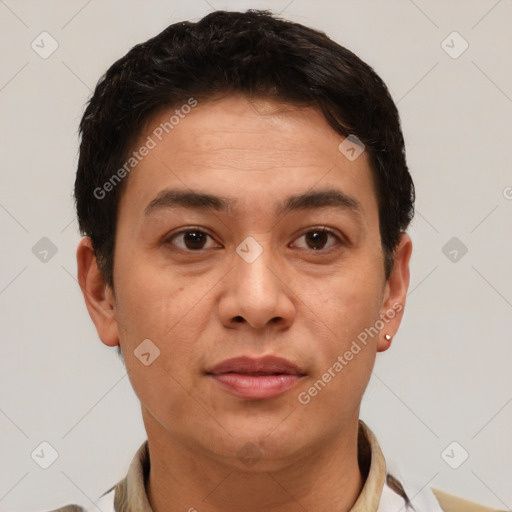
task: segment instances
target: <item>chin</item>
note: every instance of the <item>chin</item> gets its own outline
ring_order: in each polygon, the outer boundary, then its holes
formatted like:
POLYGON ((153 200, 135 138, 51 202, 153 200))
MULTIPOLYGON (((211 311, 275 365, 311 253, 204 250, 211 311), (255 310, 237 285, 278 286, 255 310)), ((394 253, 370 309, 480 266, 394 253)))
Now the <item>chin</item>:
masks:
POLYGON ((307 446, 314 444, 304 429, 304 424, 300 427, 285 414, 271 418, 254 416, 236 420, 232 417, 230 421, 219 421, 224 428, 216 428, 214 432, 204 435, 202 445, 213 457, 224 459, 228 465, 235 466, 240 469, 268 471, 278 469, 292 460, 299 456, 300 452, 307 451, 307 446))

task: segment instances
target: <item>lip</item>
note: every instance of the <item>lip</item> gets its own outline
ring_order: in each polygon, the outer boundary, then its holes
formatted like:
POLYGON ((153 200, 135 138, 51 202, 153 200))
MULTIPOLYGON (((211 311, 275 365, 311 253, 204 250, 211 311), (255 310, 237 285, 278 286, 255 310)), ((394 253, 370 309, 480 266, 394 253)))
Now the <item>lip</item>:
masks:
POLYGON ((226 360, 213 367, 207 374, 226 391, 240 398, 251 399, 269 399, 281 395, 295 386, 305 374, 300 368, 286 359, 274 356, 267 356, 260 358, 253 358, 244 356, 226 360))

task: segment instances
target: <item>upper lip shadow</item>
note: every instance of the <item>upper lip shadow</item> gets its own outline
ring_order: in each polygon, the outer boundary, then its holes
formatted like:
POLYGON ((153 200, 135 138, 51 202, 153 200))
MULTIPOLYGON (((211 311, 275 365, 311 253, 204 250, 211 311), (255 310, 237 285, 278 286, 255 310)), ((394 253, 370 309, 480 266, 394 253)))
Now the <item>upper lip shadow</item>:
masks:
POLYGON ((267 375, 278 374, 286 374, 303 376, 305 373, 298 366, 283 358, 269 355, 259 358, 254 358, 246 356, 237 357, 225 360, 216 365, 205 373, 213 375, 220 375, 228 373, 253 374, 267 375))

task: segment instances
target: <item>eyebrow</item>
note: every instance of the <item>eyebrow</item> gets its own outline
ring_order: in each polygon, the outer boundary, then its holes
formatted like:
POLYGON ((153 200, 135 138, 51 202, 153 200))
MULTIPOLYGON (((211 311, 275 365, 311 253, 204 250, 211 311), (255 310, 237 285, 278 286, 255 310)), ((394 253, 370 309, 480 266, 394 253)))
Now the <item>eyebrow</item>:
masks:
POLYGON ((158 210, 163 209, 181 207, 193 209, 204 210, 225 211, 230 212, 236 200, 229 198, 200 192, 177 189, 166 189, 159 193, 146 207, 144 211, 145 215, 151 214, 158 210))
POLYGON ((358 200, 336 189, 325 189, 317 191, 310 191, 288 197, 278 210, 278 213, 283 214, 298 210, 306 210, 320 208, 333 207, 344 210, 348 210, 362 216, 362 207, 358 200))
MULTIPOLYGON (((149 215, 161 209, 180 207, 208 211, 231 212, 233 207, 237 204, 237 199, 195 191, 190 191, 179 189, 166 189, 159 193, 146 207, 144 211, 145 215, 149 215)), ((290 196, 284 200, 282 204, 277 207, 276 214, 283 215, 295 211, 332 207, 353 212, 358 216, 362 216, 362 208, 360 202, 354 198, 336 189, 329 188, 324 190, 310 191, 290 196)))

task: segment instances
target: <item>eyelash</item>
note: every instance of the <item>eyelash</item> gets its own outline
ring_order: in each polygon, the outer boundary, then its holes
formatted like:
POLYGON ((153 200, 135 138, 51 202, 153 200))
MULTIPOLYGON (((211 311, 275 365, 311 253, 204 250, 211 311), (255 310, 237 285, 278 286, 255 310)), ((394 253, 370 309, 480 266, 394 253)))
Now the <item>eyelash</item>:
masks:
MULTIPOLYGON (((192 232, 200 233, 206 235, 213 240, 215 239, 206 231, 202 228, 192 226, 185 229, 183 229, 178 232, 174 233, 166 238, 163 242, 164 245, 172 245, 172 240, 178 237, 178 236, 186 234, 192 232)), ((185 249, 179 247, 177 248, 183 251, 192 253, 196 252, 198 253, 204 250, 204 249, 197 250, 185 249)))
MULTIPOLYGON (((325 249, 311 249, 299 248, 306 250, 312 254, 319 253, 325 254, 335 250, 337 246, 346 244, 345 243, 344 239, 337 234, 337 232, 330 228, 322 226, 318 226, 309 228, 295 239, 295 241, 312 232, 319 232, 326 233, 336 239, 336 245, 325 249)), ((172 241, 179 236, 192 232, 200 233, 206 235, 213 240, 215 239, 206 231, 202 228, 192 226, 172 234, 163 241, 163 245, 172 245, 172 241)), ((201 249, 196 250, 178 247, 178 249, 189 253, 200 253, 206 249, 201 249)))
POLYGON ((300 235, 293 241, 296 241, 309 233, 314 232, 319 232, 328 234, 335 238, 336 242, 334 245, 325 249, 319 249, 299 248, 305 250, 314 255, 317 254, 327 254, 335 250, 339 246, 344 244, 343 240, 333 229, 326 227, 320 226, 309 228, 300 235))

